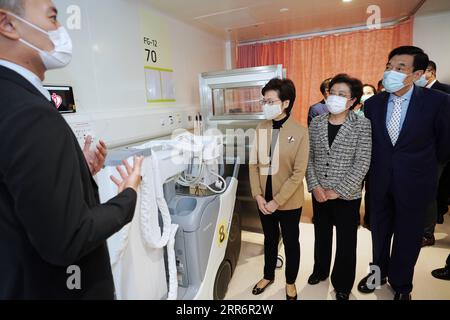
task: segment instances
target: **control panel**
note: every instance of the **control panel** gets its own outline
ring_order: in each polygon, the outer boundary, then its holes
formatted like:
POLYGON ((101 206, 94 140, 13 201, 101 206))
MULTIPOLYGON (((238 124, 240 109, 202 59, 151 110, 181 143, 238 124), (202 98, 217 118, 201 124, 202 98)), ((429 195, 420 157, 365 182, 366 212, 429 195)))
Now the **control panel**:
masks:
POLYGON ((99 141, 93 128, 92 124, 88 122, 77 122, 71 124, 71 127, 81 147, 83 147, 87 136, 91 136, 93 140, 93 141, 92 145, 96 145, 99 141))

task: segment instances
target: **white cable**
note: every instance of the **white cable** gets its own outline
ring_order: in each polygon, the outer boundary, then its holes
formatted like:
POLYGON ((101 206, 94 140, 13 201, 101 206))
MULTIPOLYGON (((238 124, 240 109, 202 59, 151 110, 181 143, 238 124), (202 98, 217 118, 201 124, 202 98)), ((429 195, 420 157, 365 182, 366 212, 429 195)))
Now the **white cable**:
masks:
POLYGON ((174 246, 175 242, 175 237, 178 226, 172 224, 170 213, 167 203, 164 197, 163 185, 159 173, 159 168, 157 156, 154 152, 151 157, 144 159, 144 173, 141 188, 142 201, 141 204, 141 233, 147 245, 152 248, 161 249, 167 245, 169 277, 168 299, 173 300, 177 300, 178 288, 178 281, 174 246), (159 223, 155 225, 151 223, 151 214, 158 214, 158 208, 160 212, 163 222, 163 232, 159 238, 160 230, 159 223), (148 201, 156 197, 156 204, 148 201))
POLYGON ((174 276, 169 276, 168 300, 177 300, 178 290, 178 283, 177 272, 175 252, 175 236, 178 230, 179 226, 172 223, 171 230, 171 235, 169 241, 167 245, 168 263, 169 275, 176 275, 174 276))
POLYGON ((194 186, 200 183, 201 179, 203 175, 204 168, 203 164, 200 164, 199 167, 199 172, 196 178, 190 181, 186 180, 181 174, 178 179, 178 183, 183 186, 188 187, 194 186))
MULTIPOLYGON (((189 180, 181 175, 179 176, 178 183, 183 186, 185 187, 189 187, 197 185, 200 183, 202 178, 204 169, 203 162, 203 149, 198 156, 198 161, 199 171, 197 175, 194 179, 190 180, 189 180)), ((180 140, 185 139, 189 139, 189 144, 194 145, 193 149, 195 149, 195 138, 193 142, 192 136, 190 140, 189 137, 191 136, 181 135, 176 138, 176 139, 180 140)), ((195 150, 191 150, 192 156, 192 164, 195 165, 195 150)))
POLYGON ((208 172, 222 181, 223 185, 222 190, 215 190, 208 185, 207 185, 203 183, 200 184, 206 187, 212 192, 217 194, 221 194, 226 191, 227 187, 227 184, 225 179, 221 176, 213 172, 207 167, 208 172))
POLYGON ((120 244, 119 244, 117 249, 113 250, 109 247, 111 265, 112 265, 113 269, 122 258, 124 254, 129 241, 131 223, 130 223, 121 229, 117 235, 118 236, 120 240, 120 244))
MULTIPOLYGON (((143 164, 144 170, 143 179, 141 185, 141 229, 145 242, 152 248, 158 249, 163 248, 167 245, 170 236, 171 216, 167 213, 161 200, 156 196, 156 203, 147 200, 155 197, 155 196, 152 192, 158 187, 155 180, 159 180, 158 172, 155 167, 155 155, 150 158, 145 158, 143 164), (151 224, 151 214, 158 210, 158 207, 160 209, 163 222, 163 231, 160 237, 157 232, 155 232, 156 227, 151 224)), ((158 181, 159 186, 163 185, 158 181)), ((165 205, 167 207, 166 202, 165 205)))
MULTIPOLYGON (((204 158, 204 154, 206 149, 205 145, 201 145, 202 150, 198 156, 199 160, 199 167, 197 175, 194 179, 190 180, 186 178, 181 175, 178 178, 177 183, 182 186, 187 187, 195 187, 201 185, 205 187, 209 190, 214 193, 219 194, 223 193, 227 188, 227 183, 223 177, 211 171, 208 166, 207 162, 204 158), (208 185, 202 182, 203 175, 205 168, 212 175, 218 178, 222 182, 222 186, 221 190, 216 190, 212 188, 208 185)), ((180 142, 183 140, 190 142, 188 143, 195 144, 195 138, 187 135, 181 135, 176 138, 180 142)), ((194 159, 196 154, 192 151, 193 156, 191 157, 194 159)), ((191 149, 195 150, 195 146, 191 149)))

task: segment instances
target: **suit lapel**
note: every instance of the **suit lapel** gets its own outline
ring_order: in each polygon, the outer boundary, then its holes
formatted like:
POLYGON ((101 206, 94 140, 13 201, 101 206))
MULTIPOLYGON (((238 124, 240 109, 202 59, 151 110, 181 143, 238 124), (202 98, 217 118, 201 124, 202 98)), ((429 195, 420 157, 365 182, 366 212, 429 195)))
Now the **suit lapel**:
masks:
MULTIPOLYGON (((344 141, 348 134, 350 134, 352 129, 353 125, 352 123, 354 119, 352 118, 355 116, 351 110, 346 120, 343 124, 336 137, 332 145, 331 149, 334 150, 335 146, 339 145, 344 141)), ((329 143, 326 144, 329 145, 329 143)))
POLYGON ((258 152, 259 162, 264 165, 269 165, 270 159, 270 148, 272 141, 272 134, 271 127, 269 127, 268 122, 264 123, 258 131, 258 152))
POLYGON ((330 151, 328 135, 328 124, 329 116, 326 116, 321 119, 318 124, 319 136, 320 141, 327 151, 328 152, 330 151))
POLYGON ((410 130, 414 129, 414 125, 417 123, 416 120, 419 116, 420 110, 423 105, 423 99, 422 95, 423 93, 421 89, 417 87, 415 87, 409 104, 408 109, 405 120, 396 145, 397 146, 404 140, 410 130))
MULTIPOLYGON (((380 115, 379 119, 376 120, 380 128, 383 128, 383 135, 389 145, 390 144, 392 147, 392 142, 387 129, 387 115, 389 100, 390 94, 386 92, 379 98, 382 99, 381 104, 381 112, 379 112, 375 113, 380 115)), ((376 105, 375 108, 377 107, 376 105)))
POLYGON ((439 86, 440 88, 440 83, 437 79, 436 81, 432 86, 430 89, 433 89, 438 90, 439 86))
POLYGON ((37 90, 36 87, 18 73, 8 68, 1 66, 0 67, 0 77, 6 80, 13 82, 23 88, 24 88, 31 93, 42 99, 44 99, 47 103, 51 104, 42 94, 42 93, 37 90))

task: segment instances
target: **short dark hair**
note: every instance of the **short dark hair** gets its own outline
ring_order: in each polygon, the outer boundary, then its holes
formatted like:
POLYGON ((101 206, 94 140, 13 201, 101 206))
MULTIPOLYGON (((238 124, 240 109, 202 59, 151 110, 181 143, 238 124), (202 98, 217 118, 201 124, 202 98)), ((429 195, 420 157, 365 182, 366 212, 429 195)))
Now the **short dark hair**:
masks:
POLYGON ((402 46, 393 50, 389 55, 389 62, 394 56, 401 55, 409 55, 414 56, 414 71, 423 70, 424 72, 427 68, 429 63, 429 58, 427 54, 425 53, 423 49, 413 46, 402 46))
POLYGON ((0 9, 3 9, 11 12, 17 15, 22 16, 24 12, 24 5, 23 0, 0 0, 0 9))
POLYGON ((330 85, 332 78, 331 78, 324 80, 321 85, 320 88, 320 92, 321 90, 322 95, 326 95, 325 94, 328 89, 329 92, 330 88, 330 85))
POLYGON ((377 89, 375 88, 376 87, 370 84, 364 84, 363 86, 363 90, 365 87, 371 87, 373 90, 375 95, 376 93, 377 95, 377 89))
POLYGON ((353 109, 359 104, 361 99, 363 95, 363 84, 360 79, 354 78, 346 74, 339 74, 333 78, 330 84, 330 89, 336 84, 343 83, 347 84, 350 88, 351 94, 351 98, 353 99, 357 98, 356 99, 355 103, 352 105, 351 109, 353 109))
POLYGON ((284 102, 289 100, 291 102, 286 110, 286 114, 290 115, 294 105, 296 98, 296 89, 294 84, 292 80, 288 79, 283 79, 275 78, 270 80, 262 90, 263 97, 268 91, 276 91, 281 101, 284 102))
POLYGON ((430 60, 428 66, 428 68, 431 68, 436 74, 437 70, 437 66, 435 62, 430 60))

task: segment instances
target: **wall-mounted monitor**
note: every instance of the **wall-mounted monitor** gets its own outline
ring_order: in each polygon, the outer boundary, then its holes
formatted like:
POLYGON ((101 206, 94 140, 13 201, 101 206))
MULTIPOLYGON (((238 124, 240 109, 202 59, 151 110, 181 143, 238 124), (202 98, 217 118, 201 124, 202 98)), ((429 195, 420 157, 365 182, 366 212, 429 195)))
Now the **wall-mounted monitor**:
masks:
POLYGON ((57 110, 61 113, 76 113, 76 108, 74 96, 72 87, 68 86, 44 86, 49 91, 51 96, 51 100, 57 110))

